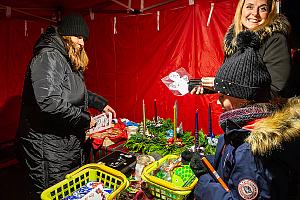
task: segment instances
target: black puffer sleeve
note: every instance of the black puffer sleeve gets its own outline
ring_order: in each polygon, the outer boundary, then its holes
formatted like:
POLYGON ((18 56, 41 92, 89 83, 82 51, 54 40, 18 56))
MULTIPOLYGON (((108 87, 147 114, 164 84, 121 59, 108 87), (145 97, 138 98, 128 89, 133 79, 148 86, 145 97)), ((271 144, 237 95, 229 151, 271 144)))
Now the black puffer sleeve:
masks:
POLYGON ((66 72, 68 64, 62 56, 55 50, 44 52, 34 58, 30 66, 31 72, 31 78, 34 95, 38 106, 42 113, 42 116, 50 120, 47 120, 53 122, 52 126, 58 125, 63 125, 72 129, 82 130, 89 128, 90 120, 90 114, 86 112, 81 108, 73 105, 64 98, 64 87, 62 87, 64 79, 64 75, 66 72))
POLYGON ((90 91, 88 91, 88 106, 96 109, 100 111, 104 111, 103 110, 108 103, 108 100, 107 100, 103 97, 94 93, 93 93, 90 91))

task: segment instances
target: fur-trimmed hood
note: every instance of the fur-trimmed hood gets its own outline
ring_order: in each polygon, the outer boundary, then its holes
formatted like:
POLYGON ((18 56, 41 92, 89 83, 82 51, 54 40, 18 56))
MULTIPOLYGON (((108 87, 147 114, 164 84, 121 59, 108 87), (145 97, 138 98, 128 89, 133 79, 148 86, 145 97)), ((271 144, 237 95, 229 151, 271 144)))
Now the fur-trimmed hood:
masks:
MULTIPOLYGON (((255 31, 258 35, 260 39, 260 45, 263 45, 267 39, 271 37, 272 35, 276 33, 280 33, 286 36, 289 34, 290 30, 290 24, 289 22, 285 16, 280 14, 277 14, 272 22, 267 26, 265 26, 255 31)), ((225 36, 224 41, 224 49, 225 57, 231 56, 232 54, 236 52, 237 48, 236 44, 233 44, 233 42, 236 38, 236 36, 234 33, 234 24, 232 24, 229 28, 225 36)))
POLYGON ((274 150, 281 149, 283 144, 289 143, 295 141, 296 139, 300 139, 300 96, 290 99, 284 108, 276 112, 271 116, 261 121, 256 123, 253 130, 250 135, 246 140, 250 144, 252 152, 256 155, 266 155, 270 154, 274 150))

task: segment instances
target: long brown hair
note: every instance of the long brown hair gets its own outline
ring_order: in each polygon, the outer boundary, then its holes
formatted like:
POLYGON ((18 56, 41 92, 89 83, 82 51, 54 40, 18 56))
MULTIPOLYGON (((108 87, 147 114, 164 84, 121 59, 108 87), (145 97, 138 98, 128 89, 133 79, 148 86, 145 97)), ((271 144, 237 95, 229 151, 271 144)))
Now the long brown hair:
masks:
MULTIPOLYGON (((245 3, 245 0, 239 0, 236 10, 233 22, 234 26, 234 35, 237 36, 244 28, 241 22, 241 16, 243 7, 245 3)), ((267 0, 268 10, 268 16, 264 23, 255 28, 254 31, 255 31, 270 24, 273 20, 276 15, 276 0, 267 0)))
POLYGON ((80 49, 74 45, 74 44, 71 40, 71 36, 62 36, 64 40, 65 44, 65 47, 72 64, 73 69, 79 71, 83 71, 87 69, 87 66, 89 61, 88 57, 84 48, 80 49))

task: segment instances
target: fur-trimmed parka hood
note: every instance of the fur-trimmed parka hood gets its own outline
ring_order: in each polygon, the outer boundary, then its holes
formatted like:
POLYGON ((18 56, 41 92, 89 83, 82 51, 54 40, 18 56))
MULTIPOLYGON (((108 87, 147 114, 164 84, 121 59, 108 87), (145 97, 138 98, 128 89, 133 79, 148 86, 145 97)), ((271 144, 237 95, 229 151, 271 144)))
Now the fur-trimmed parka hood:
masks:
MULTIPOLYGON (((280 33, 286 36, 289 34, 290 30, 290 24, 286 17, 284 15, 278 14, 277 14, 272 22, 267 26, 265 26, 255 31, 258 35, 260 39, 260 44, 262 45, 269 38, 274 34, 276 33, 280 33)), ((225 36, 224 43, 224 49, 225 57, 231 56, 232 54, 236 52, 237 48, 236 44, 233 44, 234 39, 235 41, 236 36, 234 33, 234 24, 232 24, 229 28, 225 36)))
POLYGON ((246 140, 250 145, 252 151, 254 155, 262 155, 260 156, 271 154, 272 151, 281 149, 283 145, 300 139, 300 96, 290 99, 284 108, 276 112, 271 116, 261 121, 256 123, 253 130, 250 135, 246 140))

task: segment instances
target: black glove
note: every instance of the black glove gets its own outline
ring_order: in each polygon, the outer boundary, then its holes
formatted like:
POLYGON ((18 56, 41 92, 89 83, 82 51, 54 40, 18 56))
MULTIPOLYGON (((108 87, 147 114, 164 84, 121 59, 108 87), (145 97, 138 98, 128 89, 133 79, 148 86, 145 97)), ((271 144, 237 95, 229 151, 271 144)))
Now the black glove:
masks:
POLYGON ((190 166, 196 177, 199 177, 204 174, 207 173, 207 169, 204 165, 201 160, 201 156, 200 153, 196 152, 192 154, 194 155, 193 156, 190 163, 190 166))
POLYGON ((187 150, 181 153, 181 160, 183 165, 188 165, 190 162, 193 155, 193 152, 191 152, 187 150))

